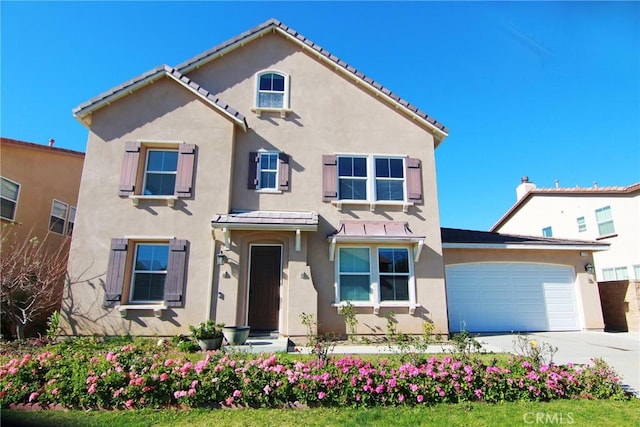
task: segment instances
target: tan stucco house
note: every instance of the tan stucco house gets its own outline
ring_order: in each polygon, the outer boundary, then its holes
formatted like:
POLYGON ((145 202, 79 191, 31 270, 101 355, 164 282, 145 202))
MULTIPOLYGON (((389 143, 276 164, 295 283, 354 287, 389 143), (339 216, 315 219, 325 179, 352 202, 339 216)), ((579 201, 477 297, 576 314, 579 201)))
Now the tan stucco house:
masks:
MULTIPOLYGON (((400 333, 422 333, 424 322, 433 322, 436 331, 444 334, 459 327, 450 322, 444 263, 471 265, 488 262, 562 264, 562 284, 571 289, 573 328, 602 328, 602 317, 590 309, 598 289, 591 287, 579 254, 607 247, 593 242, 573 242, 549 256, 545 250, 559 242, 540 242, 524 257, 519 249, 476 248, 468 235, 466 246, 443 253, 435 169, 435 150, 449 134, 446 126, 279 21, 270 20, 177 66, 159 66, 75 108, 74 115, 90 129, 69 269, 77 284, 69 288, 64 301, 67 334, 93 334, 173 335, 186 332, 189 325, 211 318, 229 325, 249 325, 253 331, 268 331, 291 337, 305 335, 301 314, 316 314, 322 332, 345 332, 345 323, 337 308, 346 300, 357 308, 359 334, 385 334, 388 312, 395 312, 400 333)), ((546 269, 533 278, 532 292, 544 291, 546 269)), ((550 303, 538 294, 535 298, 544 317, 550 303)), ((517 299, 519 293, 510 291, 511 284, 504 281, 502 291, 517 299)), ((466 317, 465 308, 457 304, 458 317, 466 317)))

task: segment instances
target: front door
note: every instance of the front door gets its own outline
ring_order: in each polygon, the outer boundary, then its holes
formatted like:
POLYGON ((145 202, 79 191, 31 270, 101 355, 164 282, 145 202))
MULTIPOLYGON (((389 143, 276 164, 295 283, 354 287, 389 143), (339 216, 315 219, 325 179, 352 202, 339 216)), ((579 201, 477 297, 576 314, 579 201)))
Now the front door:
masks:
POLYGON ((248 323, 252 331, 271 331, 278 330, 279 309, 280 301, 280 286, 282 267, 282 246, 255 245, 250 247, 249 301, 248 312, 248 323))

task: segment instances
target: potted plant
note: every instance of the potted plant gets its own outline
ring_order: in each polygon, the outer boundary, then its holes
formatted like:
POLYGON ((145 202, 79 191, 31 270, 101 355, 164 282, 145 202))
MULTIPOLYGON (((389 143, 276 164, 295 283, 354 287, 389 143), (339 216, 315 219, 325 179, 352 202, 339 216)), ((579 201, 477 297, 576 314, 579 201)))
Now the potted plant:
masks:
POLYGON ((202 322, 196 326, 190 325, 191 336, 197 341, 203 351, 206 350, 215 350, 220 348, 222 344, 223 336, 222 328, 225 324, 217 323, 213 320, 209 320, 205 322, 202 322))
POLYGON ((224 326, 223 329, 223 334, 229 345, 244 345, 249 335, 250 330, 250 326, 224 326))

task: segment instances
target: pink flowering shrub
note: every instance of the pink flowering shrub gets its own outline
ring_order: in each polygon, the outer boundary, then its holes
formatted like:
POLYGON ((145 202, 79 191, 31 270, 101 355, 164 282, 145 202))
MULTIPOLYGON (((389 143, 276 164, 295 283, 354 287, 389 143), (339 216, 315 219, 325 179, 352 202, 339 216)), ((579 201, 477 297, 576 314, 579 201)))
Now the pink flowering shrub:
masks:
POLYGON ((457 360, 449 356, 433 357, 414 363, 367 362, 355 357, 305 361, 281 361, 274 355, 226 355, 220 352, 208 352, 203 360, 194 361, 172 358, 171 354, 127 345, 113 348, 109 351, 56 354, 49 352, 12 359, 0 366, 0 407, 6 407, 11 403, 61 404, 71 408, 111 408, 130 409, 178 406, 195 407, 284 407, 294 405, 372 407, 464 402, 469 401, 499 402, 506 401, 547 401, 557 399, 619 399, 626 398, 617 375, 602 360, 595 360, 592 365, 582 367, 551 365, 533 366, 527 359, 516 357, 505 363, 492 365, 475 360, 457 360))

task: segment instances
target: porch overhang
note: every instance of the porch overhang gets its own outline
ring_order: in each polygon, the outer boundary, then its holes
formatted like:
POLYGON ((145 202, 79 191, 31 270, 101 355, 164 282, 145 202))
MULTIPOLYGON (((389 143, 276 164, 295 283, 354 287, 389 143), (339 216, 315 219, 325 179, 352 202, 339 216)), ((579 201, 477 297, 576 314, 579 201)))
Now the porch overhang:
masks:
POLYGON ((224 250, 230 249, 230 230, 258 230, 281 231, 288 231, 295 232, 296 236, 295 249, 300 252, 301 247, 301 231, 317 231, 318 223, 318 213, 306 211, 243 211, 216 215, 211 223, 212 229, 222 229, 224 236, 224 250))
POLYGON ((425 242, 424 243, 425 236, 419 236, 414 234, 409 228, 408 223, 404 222, 390 221, 341 221, 339 228, 337 231, 327 237, 329 244, 329 260, 334 262, 335 256, 335 248, 337 244, 344 243, 362 243, 366 244, 377 243, 409 243, 413 244, 413 251, 414 261, 418 261, 425 242))

